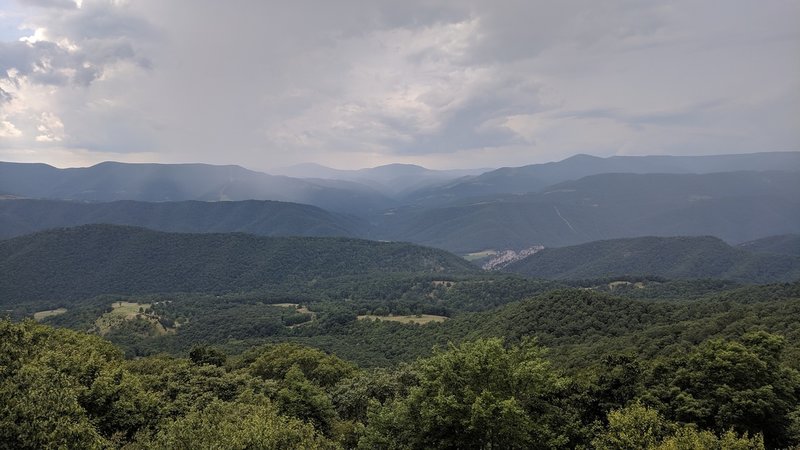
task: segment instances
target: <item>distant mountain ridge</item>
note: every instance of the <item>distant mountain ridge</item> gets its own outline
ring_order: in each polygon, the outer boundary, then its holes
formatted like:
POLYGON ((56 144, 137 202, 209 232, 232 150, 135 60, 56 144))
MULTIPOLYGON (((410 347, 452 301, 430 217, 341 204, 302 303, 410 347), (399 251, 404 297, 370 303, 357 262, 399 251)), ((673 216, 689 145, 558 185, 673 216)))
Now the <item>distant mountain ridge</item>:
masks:
MULTIPOLYGON (((518 250, 535 246, 564 246, 605 239, 642 236, 713 235, 733 244, 775 235, 800 232, 800 152, 775 152, 738 155, 700 156, 626 156, 603 158, 579 154, 559 162, 493 170, 480 175, 431 182, 445 172, 454 177, 456 172, 432 171, 416 165, 394 164, 368 169, 349 171, 321 168, 352 179, 302 179, 258 173, 236 166, 216 166, 200 164, 138 164, 104 163, 87 168, 58 169, 42 164, 0 163, 0 194, 4 199, 31 198, 85 202, 141 201, 148 202, 274 200, 312 205, 335 214, 358 216, 363 226, 335 225, 350 231, 344 235, 383 240, 407 241, 460 253, 518 250), (427 186, 413 190, 417 182, 427 186)), ((51 215, 35 216, 55 226, 105 221, 179 231, 243 231, 269 235, 285 233, 279 230, 302 215, 331 223, 317 212, 273 219, 255 203, 225 207, 233 214, 230 220, 200 216, 198 206, 190 212, 199 225, 192 227, 187 221, 154 208, 142 208, 142 218, 105 216, 77 205, 71 213, 62 205, 51 215), (58 215, 71 218, 63 223, 55 220, 58 215), (255 209, 245 214, 245 205, 255 209), (85 217, 76 217, 83 210, 85 217)), ((10 231, 4 229, 0 217, 0 237, 42 228, 28 220, 5 217, 10 231)), ((339 235, 326 226, 314 232, 312 222, 300 222, 296 234, 339 235)), ((223 210, 204 208, 211 215, 223 210)))
POLYGON ((160 231, 201 233, 222 232, 241 232, 264 236, 327 236, 356 237, 362 234, 367 224, 353 216, 332 213, 310 205, 272 201, 208 202, 193 201, 175 202, 142 202, 125 200, 106 203, 92 203, 69 201, 11 199, 0 201, 0 239, 23 235, 51 228, 71 227, 88 224, 109 224, 138 226, 160 231))
POLYGON ((702 174, 720 172, 751 171, 768 171, 772 170, 800 172, 800 152, 765 152, 762 153, 701 156, 615 156, 604 158, 581 154, 556 162, 515 167, 506 167, 487 172, 480 175, 456 180, 450 183, 412 193, 408 197, 417 203, 436 204, 462 198, 478 197, 503 193, 532 193, 554 184, 604 173, 625 173, 642 174, 655 173, 678 174, 702 174))
POLYGON ((434 170, 411 164, 390 164, 369 168, 350 170, 335 169, 317 164, 307 163, 280 169, 276 169, 276 173, 299 178, 314 179, 324 179, 352 181, 368 185, 380 191, 391 195, 402 196, 407 193, 447 181, 469 176, 478 175, 492 169, 472 169, 434 170))
POLYGON ((548 247, 572 245, 598 240, 640 236, 713 235, 732 243, 737 243, 777 234, 800 233, 800 175, 789 172, 728 172, 705 174, 600 174, 551 186, 542 192, 522 195, 501 194, 459 202, 440 207, 408 208, 383 215, 376 227, 376 236, 386 239, 409 241, 442 248, 459 253, 467 253, 485 250, 520 249, 540 244, 548 247))
POLYGON ((61 169, 42 164, 0 162, 0 194, 14 197, 98 201, 131 200, 145 201, 222 200, 273 200, 309 204, 333 211, 364 214, 403 205, 441 205, 470 198, 503 194, 533 193, 553 184, 604 173, 706 173, 751 170, 761 171, 772 170, 800 172, 800 152, 766 152, 750 154, 705 156, 618 156, 603 158, 586 155, 577 155, 558 162, 497 169, 480 173, 484 169, 466 170, 432 170, 409 164, 393 164, 358 170, 339 170, 311 164, 300 165, 283 171, 307 178, 270 175, 233 165, 219 166, 204 164, 136 164, 105 162, 90 167, 61 169))
POLYGON ((471 273, 479 270, 468 262, 444 251, 405 243, 381 242, 345 238, 279 237, 259 237, 242 233, 210 234, 167 233, 134 227, 107 225, 86 225, 78 227, 52 230, 0 241, 0 302, 81 299, 103 294, 135 294, 181 292, 205 292, 214 293, 250 291, 283 283, 313 283, 315 279, 383 273, 471 273))
POLYGON ((800 280, 800 257, 754 253, 735 248, 716 238, 707 237, 646 237, 599 241, 573 246, 557 248, 548 248, 507 266, 504 270, 533 277, 560 280, 593 279, 626 276, 657 276, 673 279, 713 278, 755 283, 791 282, 800 280))
POLYGON ((84 168, 59 169, 48 165, 0 162, 0 193, 20 197, 31 198, 94 201, 133 200, 156 202, 194 200, 209 201, 232 200, 271 200, 310 204, 334 211, 353 213, 382 209, 393 204, 392 200, 367 186, 352 182, 331 180, 315 182, 251 171, 238 166, 218 166, 203 164, 134 164, 107 162, 84 168))

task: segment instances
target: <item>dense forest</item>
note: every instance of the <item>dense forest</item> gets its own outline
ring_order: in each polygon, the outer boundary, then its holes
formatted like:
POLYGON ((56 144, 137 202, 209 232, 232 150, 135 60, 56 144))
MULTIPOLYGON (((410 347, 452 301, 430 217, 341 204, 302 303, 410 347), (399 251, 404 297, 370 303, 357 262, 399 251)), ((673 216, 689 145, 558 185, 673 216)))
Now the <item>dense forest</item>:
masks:
POLYGON ((97 336, 25 322, 0 321, 0 402, 0 445, 4 448, 367 448, 444 448, 513 449, 583 447, 603 449, 635 448, 672 449, 684 448, 729 449, 785 448, 798 443, 800 374, 784 362, 785 338, 765 332, 749 332, 736 339, 708 339, 690 350, 648 361, 628 354, 607 354, 591 367, 572 371, 548 361, 546 350, 532 338, 510 343, 498 338, 478 339, 442 348, 431 355, 394 368, 366 370, 318 350, 292 344, 261 345, 233 358, 213 347, 197 346, 184 359, 161 355, 127 360, 116 347, 97 336))
POLYGON ((171 448, 224 447, 239 448, 782 448, 799 443, 800 357, 800 283, 748 286, 710 280, 672 282, 662 279, 595 280, 561 285, 504 275, 468 275, 448 276, 395 274, 364 279, 341 277, 317 287, 283 292, 218 295, 196 294, 102 295, 42 322, 85 331, 71 331, 29 321, 2 323, 2 398, 7 407, 0 418, 7 448, 77 447, 171 448), (363 314, 415 316, 422 306, 450 316, 445 322, 422 324, 357 319, 363 314), (143 307, 135 317, 101 331, 101 318, 123 300, 143 307), (483 305, 484 297, 504 300, 483 305), (174 332, 158 333, 161 324, 174 332))
POLYGON ((198 233, 241 232, 264 236, 320 236, 356 237, 365 225, 363 221, 353 216, 332 213, 314 206, 294 203, 271 201, 208 202, 193 201, 171 202, 143 202, 126 200, 106 203, 27 199, 10 199, 0 201, 0 238, 13 237, 49 229, 101 223, 145 227, 158 231, 198 233))
POLYGON ((420 448, 531 449, 589 448, 600 449, 777 449, 800 445, 800 328, 800 283, 753 286, 718 280, 673 281, 656 277, 619 277, 593 280, 550 282, 510 275, 469 272, 371 273, 321 277, 315 282, 275 284, 244 292, 103 294, 87 298, 4 303, 19 321, 0 320, 0 448, 310 448, 411 449, 420 448))
POLYGON ((207 292, 212 293, 251 290, 276 284, 346 275, 395 272, 474 272, 478 269, 466 261, 444 251, 401 243, 379 242, 342 238, 298 237, 259 237, 240 233, 214 234, 183 234, 158 232, 141 228, 109 225, 86 225, 76 228, 52 230, 0 241, 0 302, 51 299, 75 299, 110 293, 129 294, 168 292, 207 292))
POLYGON ((786 234, 784 235, 772 236, 739 244, 739 248, 754 252, 780 254, 800 257, 800 234, 786 234))
POLYGON ((786 254, 768 254, 756 251, 765 248, 756 244, 737 248, 730 246, 718 238, 694 236, 675 237, 644 237, 599 241, 567 247, 545 249, 507 266, 505 270, 538 278, 555 279, 592 279, 628 275, 642 275, 658 276, 672 279, 699 278, 713 278, 755 283, 782 282, 800 279, 800 257, 786 254))

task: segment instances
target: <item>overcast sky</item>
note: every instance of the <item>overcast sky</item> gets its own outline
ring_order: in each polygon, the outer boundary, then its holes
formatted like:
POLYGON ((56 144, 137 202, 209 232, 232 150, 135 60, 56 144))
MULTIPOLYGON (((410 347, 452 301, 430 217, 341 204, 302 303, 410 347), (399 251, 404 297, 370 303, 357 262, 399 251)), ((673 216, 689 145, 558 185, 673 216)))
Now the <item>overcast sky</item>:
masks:
POLYGON ((571 155, 714 154, 800 149, 800 0, 642 1, 638 0, 534 1, 355 1, 330 1, 0 0, 0 160, 44 162, 62 167, 87 165, 106 160, 137 162, 200 162, 241 165, 261 171, 308 161, 346 169, 396 162, 415 163, 438 169, 511 166, 562 159, 571 155))

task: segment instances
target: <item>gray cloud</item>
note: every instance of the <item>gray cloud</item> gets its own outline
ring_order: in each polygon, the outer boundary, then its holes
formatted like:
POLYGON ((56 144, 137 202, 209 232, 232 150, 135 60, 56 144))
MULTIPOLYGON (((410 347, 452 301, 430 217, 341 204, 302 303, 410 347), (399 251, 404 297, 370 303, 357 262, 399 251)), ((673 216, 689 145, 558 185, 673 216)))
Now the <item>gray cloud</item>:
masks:
MULTIPOLYGON (((429 133, 419 133, 410 127, 405 127, 406 134, 414 136, 410 142, 391 142, 390 149, 395 152, 409 154, 448 153, 460 150, 503 146, 524 143, 520 136, 504 126, 504 121, 506 117, 522 114, 532 114, 546 109, 541 103, 539 96, 540 86, 529 80, 515 75, 503 76, 498 74, 496 78, 492 77, 479 84, 473 92, 452 109, 441 113, 443 122, 441 126, 429 133)), ((391 125, 402 127, 403 123, 391 125)))
POLYGON ((20 0, 20 3, 24 5, 47 8, 66 9, 77 9, 77 4, 72 0, 20 0))
POLYGON ((109 3, 101 2, 87 2, 79 9, 74 1, 39 0, 26 0, 23 4, 48 8, 41 16, 37 16, 31 26, 43 31, 43 35, 34 34, 33 38, 14 42, 0 42, 0 76, 19 86, 19 77, 26 77, 28 81, 35 84, 58 85, 74 84, 88 86, 103 74, 105 68, 121 61, 131 60, 144 67, 149 66, 149 61, 135 52, 135 42, 151 38, 156 34, 146 21, 109 3), (14 71, 13 77, 8 71, 14 71))
POLYGON ((703 122, 705 116, 712 114, 716 110, 728 106, 723 99, 713 99, 699 103, 687 105, 676 109, 637 113, 633 113, 618 109, 599 109, 572 111, 559 111, 555 116, 564 118, 583 119, 610 119, 638 130, 649 125, 662 126, 675 126, 679 125, 688 126, 699 124, 703 122))
POLYGON ((800 139, 800 63, 793 55, 800 53, 800 32, 792 19, 800 14, 798 2, 778 0, 765 4, 734 0, 720 8, 712 3, 672 0, 655 2, 570 0, 562 2, 526 1, 345 1, 243 2, 138 0, 134 2, 84 0, 79 6, 67 0, 21 0, 12 15, 22 16, 32 39, 0 42, 0 120, 8 137, 0 141, 0 159, 33 159, 60 164, 107 159, 236 163, 262 169, 305 161, 344 166, 359 166, 397 161, 458 167, 514 165, 561 158, 577 152, 606 154, 703 153, 798 149, 800 139), (44 138, 38 131, 43 122, 63 124, 44 138))

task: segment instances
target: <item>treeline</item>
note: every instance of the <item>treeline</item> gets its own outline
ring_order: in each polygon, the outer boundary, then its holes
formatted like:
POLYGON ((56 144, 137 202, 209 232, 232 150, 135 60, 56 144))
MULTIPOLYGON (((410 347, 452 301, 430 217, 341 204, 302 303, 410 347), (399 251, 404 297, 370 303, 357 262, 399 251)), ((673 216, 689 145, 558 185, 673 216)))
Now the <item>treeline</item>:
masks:
POLYGON ((159 355, 126 361, 121 351, 99 337, 31 322, 14 323, 0 320, 0 448, 214 448, 393 449, 416 448, 513 449, 600 448, 672 449, 679 448, 738 449, 786 448, 800 443, 800 373, 785 363, 783 337, 765 332, 750 332, 735 340, 715 339, 704 341, 690 351, 652 360, 642 360, 628 354, 604 355, 596 365, 572 371, 548 360, 544 348, 529 338, 512 345, 497 338, 471 340, 439 350, 432 355, 393 369, 365 370, 318 350, 293 344, 263 345, 231 358, 215 347, 196 346, 185 359, 159 355))

